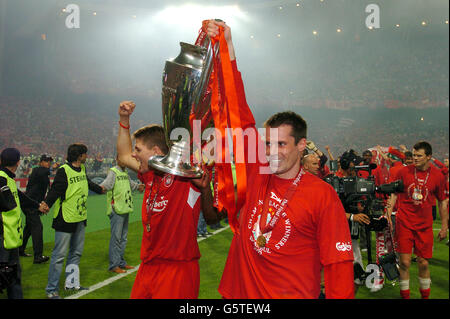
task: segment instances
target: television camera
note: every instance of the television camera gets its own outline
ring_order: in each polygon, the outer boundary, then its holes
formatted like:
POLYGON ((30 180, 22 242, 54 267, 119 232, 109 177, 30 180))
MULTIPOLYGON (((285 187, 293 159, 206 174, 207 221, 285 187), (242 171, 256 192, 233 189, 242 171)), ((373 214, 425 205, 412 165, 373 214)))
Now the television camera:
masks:
MULTIPOLYGON (((354 214, 363 213, 369 217, 370 223, 365 228, 368 253, 368 264, 372 264, 371 247, 371 239, 370 232, 373 231, 377 232, 385 230, 388 225, 387 219, 383 217, 385 207, 384 200, 388 194, 403 192, 404 186, 402 180, 398 180, 391 183, 376 185, 372 170, 376 169, 377 165, 373 163, 366 165, 355 165, 363 160, 351 152, 345 152, 341 158, 341 167, 356 171, 355 176, 339 177, 332 175, 325 178, 325 181, 331 185, 337 193, 343 205, 346 212, 354 214), (359 171, 367 171, 369 175, 365 178, 358 176, 359 171), (353 165, 349 164, 353 161, 353 165)), ((384 269, 386 276, 389 280, 393 280, 398 277, 397 260, 395 253, 390 253, 380 257, 380 266, 384 269)), ((355 277, 363 281, 367 278, 368 274, 367 275, 358 263, 355 263, 355 277)), ((330 163, 331 171, 337 171, 337 165, 335 160, 330 163)))

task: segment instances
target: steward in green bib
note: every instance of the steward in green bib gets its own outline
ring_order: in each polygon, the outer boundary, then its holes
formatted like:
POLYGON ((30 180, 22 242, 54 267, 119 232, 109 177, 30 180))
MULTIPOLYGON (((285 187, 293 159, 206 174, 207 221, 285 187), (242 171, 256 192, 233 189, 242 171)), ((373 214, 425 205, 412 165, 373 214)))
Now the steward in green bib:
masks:
POLYGON ((87 220, 87 208, 86 204, 89 191, 85 167, 82 163, 80 166, 80 171, 76 170, 68 164, 63 164, 60 169, 65 170, 67 181, 67 186, 64 199, 60 197, 55 201, 54 218, 57 218, 60 213, 62 218, 67 223, 75 223, 87 220))
MULTIPOLYGON (((127 214, 133 212, 133 199, 131 191, 131 183, 138 184, 131 181, 126 170, 122 170, 119 166, 115 166, 110 169, 114 174, 115 178, 113 187, 111 190, 104 185, 107 190, 107 215, 111 214, 113 207, 116 214, 127 214)), ((133 188, 137 189, 137 185, 133 188)))
POLYGON ((5 148, 0 155, 1 166, 0 164, 0 263, 0 292, 6 288, 9 299, 22 299, 23 295, 21 285, 21 269, 19 259, 19 248, 22 244, 23 239, 22 206, 33 209, 38 209, 42 212, 45 212, 40 204, 30 198, 18 189, 14 178, 16 177, 15 173, 20 163, 20 152, 14 148, 5 148))
POLYGON ((48 283, 46 289, 47 297, 52 299, 59 298, 59 280, 67 251, 69 250, 66 265, 66 289, 72 289, 79 290, 84 288, 80 286, 79 279, 79 271, 78 267, 81 257, 84 245, 85 229, 87 225, 87 200, 90 189, 99 194, 104 193, 104 189, 90 180, 86 174, 85 164, 87 156, 87 147, 82 144, 73 144, 68 147, 67 164, 62 165, 57 171, 52 185, 44 201, 50 207, 55 205, 54 210, 52 227, 55 229, 55 245, 52 253, 49 271, 48 283))
POLYGON ((124 258, 124 254, 127 242, 129 214, 134 211, 132 190, 136 190, 143 191, 144 185, 131 180, 126 169, 116 157, 118 165, 110 169, 106 178, 101 184, 107 191, 106 213, 110 220, 111 228, 111 235, 109 249, 109 270, 116 273, 124 273, 128 269, 134 268, 128 265, 124 258))
POLYGON ((22 245, 23 233, 22 216, 22 212, 18 195, 17 185, 14 179, 8 176, 8 175, 4 170, 0 170, 0 176, 7 180, 7 185, 11 192, 14 198, 16 205, 12 210, 1 212, 2 222, 3 246, 6 249, 12 249, 17 248, 22 245))

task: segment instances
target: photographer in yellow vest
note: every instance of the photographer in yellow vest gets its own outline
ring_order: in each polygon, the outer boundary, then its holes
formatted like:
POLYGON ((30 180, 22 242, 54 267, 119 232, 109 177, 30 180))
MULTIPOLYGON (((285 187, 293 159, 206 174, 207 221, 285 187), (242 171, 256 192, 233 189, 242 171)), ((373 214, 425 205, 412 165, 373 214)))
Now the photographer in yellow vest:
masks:
POLYGON ((46 289, 48 299, 59 299, 59 280, 67 251, 69 251, 66 264, 66 273, 65 290, 84 290, 89 289, 80 286, 79 267, 78 267, 84 247, 85 229, 87 222, 87 200, 89 189, 99 194, 105 193, 105 189, 94 183, 87 177, 84 163, 86 162, 87 154, 87 146, 77 143, 69 146, 67 154, 67 163, 61 166, 56 173, 54 181, 44 201, 50 207, 54 204, 54 217, 52 226, 55 230, 55 245, 52 252, 48 276, 48 283, 46 289))
POLYGON ((127 242, 128 226, 129 214, 134 210, 133 201, 132 190, 138 190, 143 193, 145 185, 131 180, 124 164, 116 157, 117 165, 110 169, 106 178, 100 185, 104 187, 107 191, 107 204, 106 211, 110 220, 111 228, 111 235, 109 247, 109 271, 117 273, 124 273, 128 269, 135 268, 127 264, 124 258, 124 254, 127 242))
POLYGON ((23 294, 21 284, 21 269, 19 259, 19 249, 23 242, 23 232, 22 211, 21 207, 27 206, 31 209, 38 209, 43 213, 47 213, 48 211, 44 204, 40 204, 27 196, 18 189, 15 180, 15 173, 20 163, 20 152, 14 148, 5 148, 0 155, 0 293, 5 287, 7 291, 8 299, 23 299, 23 294))

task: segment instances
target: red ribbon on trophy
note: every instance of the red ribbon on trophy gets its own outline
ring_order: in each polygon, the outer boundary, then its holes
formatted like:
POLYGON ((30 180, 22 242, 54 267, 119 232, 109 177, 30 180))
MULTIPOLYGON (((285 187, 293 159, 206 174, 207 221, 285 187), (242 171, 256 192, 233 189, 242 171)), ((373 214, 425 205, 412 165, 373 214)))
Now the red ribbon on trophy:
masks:
MULTIPOLYGON (((210 93, 211 103, 211 111, 215 127, 220 133, 220 140, 215 141, 221 144, 221 152, 216 154, 215 170, 216 170, 215 176, 217 181, 217 187, 214 195, 218 197, 217 203, 217 207, 219 211, 226 209, 228 215, 230 227, 234 233, 239 233, 239 223, 237 219, 237 214, 244 203, 246 194, 247 184, 245 159, 244 158, 244 139, 242 130, 233 130, 233 152, 237 179, 236 177, 237 197, 235 194, 233 176, 230 157, 230 150, 227 135, 227 129, 242 128, 239 113, 239 101, 231 62, 229 56, 227 43, 224 36, 223 27, 219 27, 219 35, 210 39, 213 49, 216 43, 219 43, 219 55, 214 55, 213 60, 213 69, 210 76, 207 93, 210 93)), ((209 21, 204 20, 196 44, 203 42, 207 34, 207 25, 209 21)))

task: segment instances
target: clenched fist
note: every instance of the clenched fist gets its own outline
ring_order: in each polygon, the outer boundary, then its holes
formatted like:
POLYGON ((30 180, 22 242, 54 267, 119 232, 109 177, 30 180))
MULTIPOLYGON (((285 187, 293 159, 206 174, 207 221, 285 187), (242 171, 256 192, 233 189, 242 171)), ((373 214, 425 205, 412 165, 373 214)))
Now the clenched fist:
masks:
POLYGON ((133 112, 136 105, 133 101, 122 101, 119 106, 118 115, 119 113, 120 118, 129 118, 129 117, 133 112))

